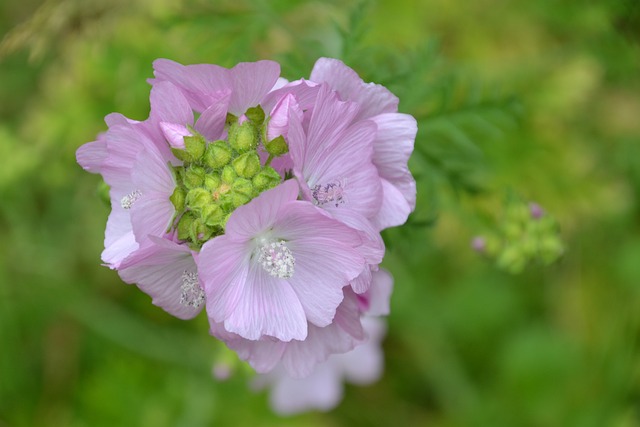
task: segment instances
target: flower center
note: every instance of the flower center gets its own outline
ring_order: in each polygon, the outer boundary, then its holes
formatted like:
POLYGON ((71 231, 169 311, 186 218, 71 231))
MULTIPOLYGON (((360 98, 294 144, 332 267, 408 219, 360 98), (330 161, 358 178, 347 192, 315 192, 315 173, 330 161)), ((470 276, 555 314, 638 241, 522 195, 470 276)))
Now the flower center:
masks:
POLYGON ((292 277, 294 273, 295 259, 291 251, 286 245, 284 240, 266 242, 261 245, 258 250, 258 261, 264 269, 266 271, 272 276, 284 279, 292 277))
POLYGON ((336 207, 345 202, 345 195, 343 182, 339 181, 337 182, 332 182, 325 185, 319 184, 315 185, 311 190, 314 204, 318 206, 322 206, 328 204, 332 204, 336 207))
POLYGON ((197 272, 190 272, 185 270, 182 276, 182 280, 180 300, 180 304, 198 309, 205 301, 205 294, 199 282, 197 272))
POLYGON ((141 191, 137 189, 122 198, 120 204, 121 202, 121 207, 126 210, 129 210, 133 205, 142 195, 141 191))

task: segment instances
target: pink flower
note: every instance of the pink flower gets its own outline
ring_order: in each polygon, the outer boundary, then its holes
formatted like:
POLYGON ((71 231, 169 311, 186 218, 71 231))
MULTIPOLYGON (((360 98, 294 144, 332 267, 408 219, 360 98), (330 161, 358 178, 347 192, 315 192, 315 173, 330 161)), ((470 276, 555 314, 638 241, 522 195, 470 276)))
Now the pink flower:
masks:
POLYGON ((406 222, 408 216, 415 208, 416 191, 415 182, 408 168, 407 162, 412 152, 417 131, 416 121, 411 115, 397 113, 398 99, 387 89, 380 85, 364 82, 356 72, 337 59, 320 58, 314 66, 310 79, 315 82, 327 84, 338 93, 342 100, 352 102, 360 107, 353 120, 371 120, 376 124, 377 130, 373 143, 373 162, 381 179, 382 205, 372 220, 379 229, 400 225, 406 222))
POLYGON ((310 203, 297 200, 299 189, 295 181, 290 180, 273 189, 265 192, 247 204, 236 209, 227 222, 225 234, 205 243, 198 259, 198 270, 207 295, 207 313, 213 323, 223 323, 224 329, 247 339, 256 340, 268 335, 281 341, 304 340, 308 333, 307 321, 321 328, 330 324, 343 297, 342 289, 363 270, 365 260, 356 248, 362 243, 358 232, 329 217, 310 203))

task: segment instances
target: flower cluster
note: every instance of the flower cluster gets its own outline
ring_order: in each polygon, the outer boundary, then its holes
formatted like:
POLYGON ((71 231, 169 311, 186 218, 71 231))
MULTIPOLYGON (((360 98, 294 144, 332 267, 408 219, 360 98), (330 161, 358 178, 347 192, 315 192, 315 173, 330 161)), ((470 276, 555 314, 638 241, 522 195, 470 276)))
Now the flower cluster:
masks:
MULTIPOLYGON (((205 306, 213 335, 223 341, 259 373, 266 374, 276 393, 294 389, 276 380, 282 373, 294 378, 313 378, 314 369, 331 369, 348 377, 348 371, 335 355, 346 354, 355 358, 370 345, 358 347, 373 335, 372 343, 379 343, 382 335, 379 325, 367 331, 368 318, 387 314, 393 279, 378 267, 385 252, 380 230, 403 224, 415 206, 415 182, 407 166, 417 130, 414 117, 397 112, 398 99, 383 86, 365 82, 351 69, 336 59, 319 58, 309 78, 291 82, 281 78, 279 64, 269 61, 239 64, 230 69, 208 64, 186 65, 163 59, 155 61, 150 98, 151 110, 148 120, 135 121, 114 113, 105 118, 109 130, 78 149, 77 160, 84 169, 101 175, 109 187, 112 210, 107 223, 103 261, 126 282, 134 284, 153 298, 153 303, 180 319, 193 318, 205 306)), ((275 397, 274 404, 285 412, 330 404, 308 401, 284 408, 275 397)), ((368 377, 378 376, 376 367, 368 377)))

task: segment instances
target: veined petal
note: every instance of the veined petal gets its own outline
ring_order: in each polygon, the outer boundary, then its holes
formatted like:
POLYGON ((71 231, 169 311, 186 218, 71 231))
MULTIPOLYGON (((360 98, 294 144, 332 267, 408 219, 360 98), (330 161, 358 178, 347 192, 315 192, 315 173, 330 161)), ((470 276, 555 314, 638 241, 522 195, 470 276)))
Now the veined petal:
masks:
POLYGON ((303 113, 296 100, 294 95, 288 94, 279 101, 274 107, 270 114, 270 119, 267 128, 267 140, 270 141, 282 135, 286 140, 288 133, 289 117, 290 113, 296 115, 299 121, 301 122, 303 118, 303 113))
POLYGON ((380 230, 390 227, 401 225, 405 223, 409 215, 413 210, 402 193, 394 186, 386 180, 381 179, 383 196, 380 210, 372 219, 373 224, 380 230))
MULTIPOLYGON (((139 246, 132 231, 129 231, 122 234, 114 235, 114 238, 110 240, 109 244, 105 244, 105 248, 101 255, 102 261, 112 269, 118 269, 122 261, 138 248, 139 246)), ((108 228, 106 234, 110 234, 108 228)))
POLYGON ((372 316, 385 316, 389 314, 390 310, 390 300, 394 283, 392 275, 386 270, 382 268, 372 273, 373 279, 372 285, 364 296, 367 301, 367 307, 366 314, 372 316))
POLYGON ((138 242, 142 244, 151 236, 163 237, 169 227, 171 219, 175 211, 175 208, 169 199, 167 195, 158 193, 143 193, 130 209, 132 228, 138 242))
POLYGON ((228 106, 231 96, 231 92, 227 90, 218 93, 218 97, 199 117, 195 125, 195 129, 203 135, 207 140, 212 141, 220 138, 224 130, 228 106))
POLYGON ((236 238, 248 239, 254 237, 270 226, 273 225, 284 205, 289 202, 297 199, 299 190, 298 183, 294 180, 287 180, 278 186, 263 193, 247 204, 237 208, 230 217, 226 226, 227 234, 236 238))
POLYGON ((304 310, 296 294, 286 281, 272 277, 256 262, 251 262, 243 294, 233 312, 224 322, 224 328, 250 340, 256 340, 265 335, 287 342, 294 339, 303 340, 307 337, 307 323, 304 310))
POLYGON ((242 294, 247 281, 249 257, 251 249, 247 247, 247 243, 232 241, 227 234, 215 238, 205 243, 196 262, 201 281, 205 290, 207 301, 207 313, 210 319, 217 323, 222 323, 230 316, 235 309, 242 294))
POLYGON ((269 91, 273 88, 277 81, 280 73, 280 65, 275 61, 261 61, 240 63, 228 71, 233 88, 233 92, 229 107, 229 112, 235 115, 239 116, 245 113, 248 108, 258 105, 269 91))
POLYGON ((390 181, 403 178, 408 171, 407 163, 413 151, 417 128, 416 120, 411 115, 396 113, 390 114, 382 114, 370 119, 377 125, 377 130, 373 144, 374 150, 373 161, 380 171, 380 176, 390 181))
POLYGON ((399 99, 383 86, 372 83, 364 83, 363 81, 354 70, 347 66, 340 60, 328 58, 320 58, 316 62, 312 71, 310 79, 315 82, 321 83, 324 82, 328 83, 332 89, 337 91, 342 99, 356 102, 360 107, 355 120, 365 119, 379 114, 397 112, 399 99))
POLYGON ((184 138, 186 136, 190 136, 192 135, 186 126, 180 124, 167 122, 160 122, 159 126, 164 137, 168 142, 171 147, 179 149, 185 149, 184 138))
POLYGON ((104 134, 101 134, 96 141, 87 143, 79 147, 76 153, 76 160, 82 167, 85 170, 92 173, 100 173, 102 165, 108 154, 104 134))
POLYGON ((120 267, 119 274, 126 283, 136 283, 140 289, 152 297, 154 304, 162 308, 169 313, 181 319, 191 319, 201 311, 202 306, 196 307, 181 303, 181 298, 184 291, 184 274, 196 274, 196 265, 188 247, 163 239, 151 236, 149 244, 130 255, 120 267))

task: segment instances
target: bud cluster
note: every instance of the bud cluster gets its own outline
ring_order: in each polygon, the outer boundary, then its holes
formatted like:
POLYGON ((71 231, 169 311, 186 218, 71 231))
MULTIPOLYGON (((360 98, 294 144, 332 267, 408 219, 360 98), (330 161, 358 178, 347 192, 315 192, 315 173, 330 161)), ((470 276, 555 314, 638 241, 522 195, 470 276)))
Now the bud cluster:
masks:
MULTIPOLYGON (((257 150, 264 134, 265 116, 263 109, 259 106, 248 110, 246 115, 247 119, 242 122, 232 115, 227 118, 227 140, 208 141, 194 130, 190 129, 191 135, 184 137, 184 149, 172 148, 172 152, 184 164, 173 168, 175 178, 177 185, 170 199, 176 209, 176 220, 172 223, 180 240, 189 242, 193 249, 199 248, 208 240, 216 236, 224 234, 225 225, 232 212, 238 207, 247 203, 264 191, 273 188, 282 182, 282 178, 278 172, 267 164, 262 166, 257 150)), ((265 147, 270 155, 270 159, 278 155, 265 147)))
POLYGON ((498 267, 511 273, 520 273, 530 262, 539 262, 545 265, 553 263, 561 256, 564 251, 557 222, 536 203, 527 204, 519 200, 513 200, 508 203, 504 219, 499 225, 497 230, 484 236, 478 236, 474 238, 471 245, 473 249, 494 259, 498 267))

